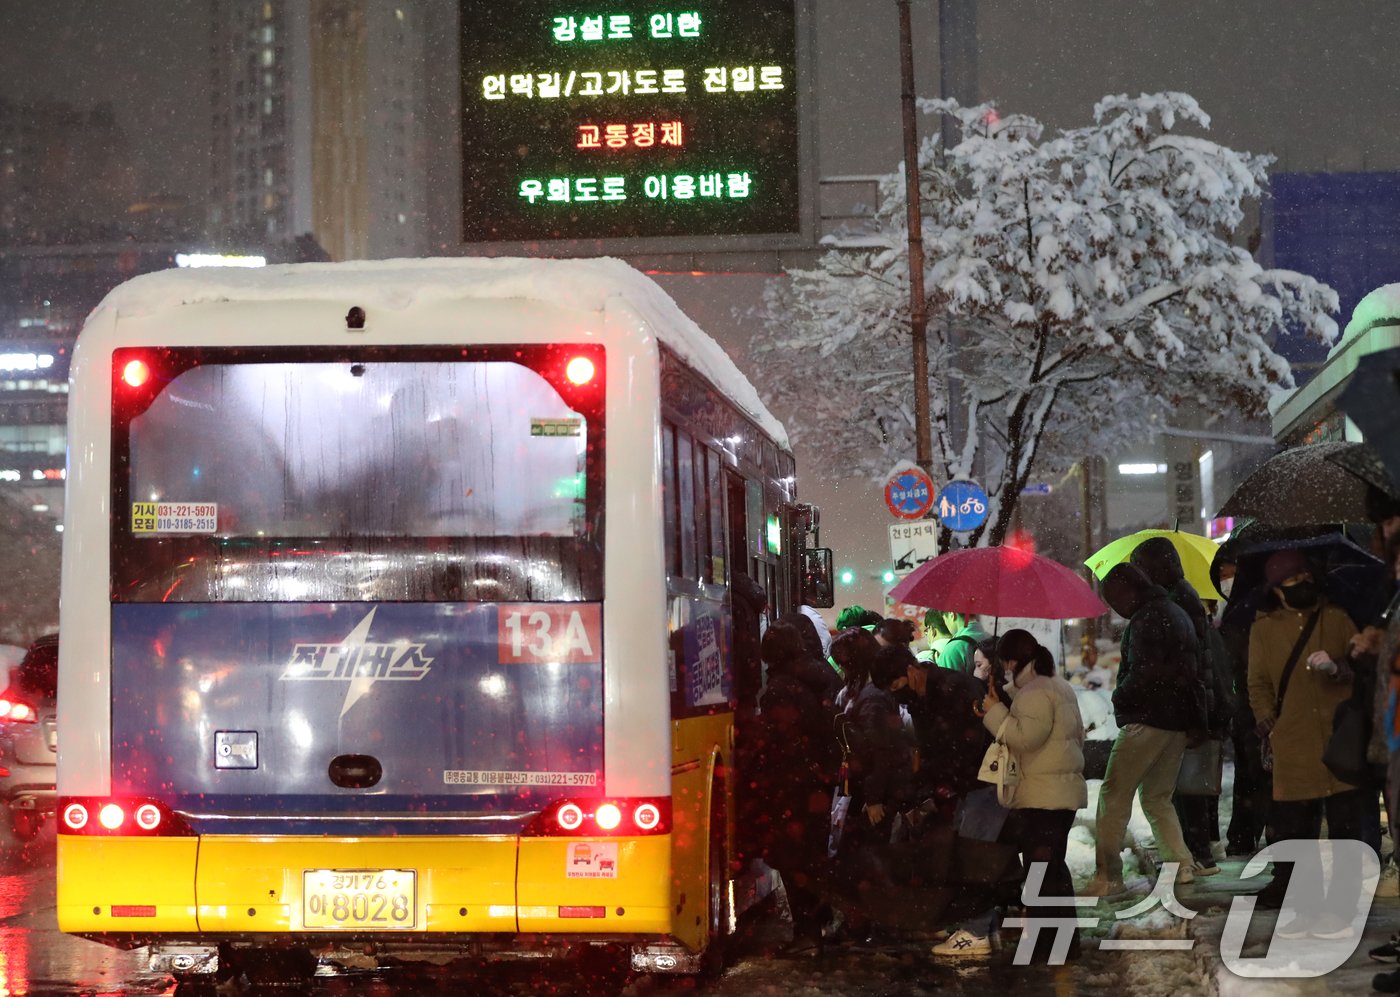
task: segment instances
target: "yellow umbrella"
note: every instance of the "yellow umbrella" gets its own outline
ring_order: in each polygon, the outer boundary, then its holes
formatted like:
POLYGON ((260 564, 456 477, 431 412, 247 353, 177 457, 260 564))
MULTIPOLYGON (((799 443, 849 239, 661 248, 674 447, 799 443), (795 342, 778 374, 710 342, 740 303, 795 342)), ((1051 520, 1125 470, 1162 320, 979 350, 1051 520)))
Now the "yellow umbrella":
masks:
POLYGON ((1203 600, 1224 600, 1211 581, 1210 568, 1219 549, 1214 542, 1203 536, 1174 530, 1143 530, 1109 543, 1084 562, 1097 578, 1102 579, 1115 565, 1129 561, 1132 553, 1144 541, 1158 536, 1168 539, 1179 554, 1186 580, 1194 587, 1203 600))

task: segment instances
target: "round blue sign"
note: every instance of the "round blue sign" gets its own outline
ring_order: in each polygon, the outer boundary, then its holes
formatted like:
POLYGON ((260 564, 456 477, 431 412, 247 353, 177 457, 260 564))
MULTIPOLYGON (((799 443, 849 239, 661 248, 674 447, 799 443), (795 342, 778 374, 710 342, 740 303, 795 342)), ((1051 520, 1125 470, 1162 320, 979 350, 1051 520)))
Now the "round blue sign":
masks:
POLYGON ((985 523, 988 517, 989 503, 988 495, 979 484, 967 480, 955 480, 948 483, 938 494, 935 506, 935 513, 940 523, 954 532, 971 532, 985 523))

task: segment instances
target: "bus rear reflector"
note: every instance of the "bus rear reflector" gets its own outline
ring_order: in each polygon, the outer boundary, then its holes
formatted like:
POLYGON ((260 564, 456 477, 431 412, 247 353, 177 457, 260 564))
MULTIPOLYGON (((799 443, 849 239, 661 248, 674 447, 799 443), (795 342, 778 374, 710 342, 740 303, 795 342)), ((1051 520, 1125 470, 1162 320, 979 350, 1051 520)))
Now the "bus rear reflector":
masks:
POLYGON ((667 797, 651 798, 617 798, 560 800, 551 804, 533 819, 523 834, 527 837, 569 836, 581 837, 655 835, 669 833, 671 826, 671 799, 667 797))
POLYGON ((156 909, 155 905, 114 905, 111 909, 111 916, 116 917, 156 917, 156 909))
POLYGON ((561 919, 566 918, 603 918, 607 915, 605 907, 599 906, 560 906, 558 910, 558 915, 561 919))

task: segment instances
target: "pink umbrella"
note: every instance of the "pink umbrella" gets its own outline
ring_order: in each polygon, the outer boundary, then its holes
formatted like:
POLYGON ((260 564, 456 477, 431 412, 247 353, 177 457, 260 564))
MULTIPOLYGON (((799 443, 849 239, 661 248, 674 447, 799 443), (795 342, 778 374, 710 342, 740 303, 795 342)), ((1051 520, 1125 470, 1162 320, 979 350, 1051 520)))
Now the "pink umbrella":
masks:
POLYGON ((973 615, 1051 619, 1093 618, 1108 612, 1108 608, 1080 576, 1056 562, 1015 547, 991 547, 956 550, 924 563, 891 590, 890 597, 902 603, 973 615))

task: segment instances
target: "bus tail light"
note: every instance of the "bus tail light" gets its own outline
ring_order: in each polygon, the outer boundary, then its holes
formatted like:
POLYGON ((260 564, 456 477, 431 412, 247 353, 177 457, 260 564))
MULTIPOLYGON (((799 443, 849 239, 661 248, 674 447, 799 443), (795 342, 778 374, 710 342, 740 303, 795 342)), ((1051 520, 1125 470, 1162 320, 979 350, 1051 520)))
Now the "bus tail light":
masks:
POLYGON ((160 837, 193 836, 193 831, 181 817, 159 802, 144 799, 77 797, 65 797, 60 799, 58 810, 60 816, 58 829, 60 833, 93 836, 156 836, 160 837))
POLYGON ((580 837, 654 835, 669 833, 671 826, 671 800, 667 797, 655 798, 585 799, 556 801, 535 817, 524 833, 528 837, 572 836, 580 837))

